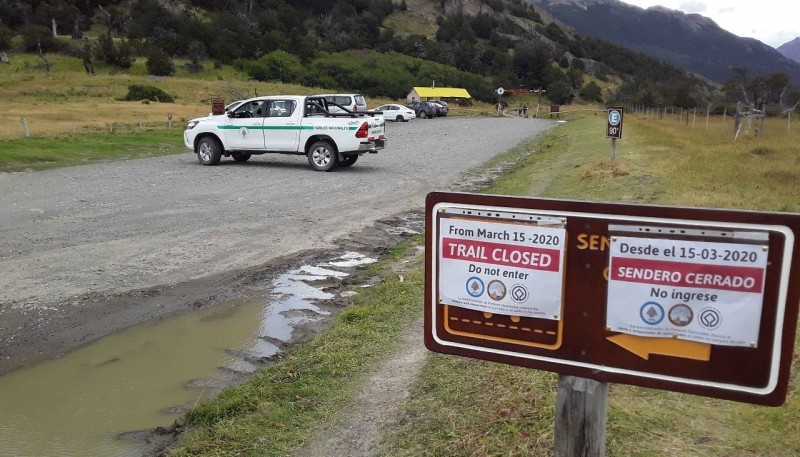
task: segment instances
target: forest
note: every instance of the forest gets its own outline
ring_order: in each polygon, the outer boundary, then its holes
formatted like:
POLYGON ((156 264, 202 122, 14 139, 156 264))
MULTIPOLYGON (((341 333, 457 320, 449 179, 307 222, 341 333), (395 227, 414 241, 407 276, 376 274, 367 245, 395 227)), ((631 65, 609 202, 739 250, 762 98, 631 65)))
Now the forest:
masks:
MULTIPOLYGON (((421 20, 411 12, 407 0, 339 0, 332 2, 295 0, 0 0, 0 52, 59 53, 82 58, 87 72, 93 71, 93 64, 100 61, 124 71, 137 59, 146 59, 148 73, 160 76, 174 75, 176 64, 197 72, 207 63, 235 66, 256 80, 290 82, 402 99, 412 86, 431 84, 464 87, 478 100, 492 101, 495 87, 535 89, 544 88, 550 101, 564 105, 579 97, 586 102, 627 103, 691 108, 731 104, 750 96, 764 103, 786 103, 800 98, 796 92, 789 91, 786 75, 751 75, 744 69, 724 85, 709 81, 647 56, 604 41, 572 34, 553 22, 546 22, 533 6, 520 0, 430 0, 427 11, 435 12, 421 20), (613 91, 603 91, 600 84, 614 77, 613 91)), ((426 0, 416 0, 417 9, 426 0)))

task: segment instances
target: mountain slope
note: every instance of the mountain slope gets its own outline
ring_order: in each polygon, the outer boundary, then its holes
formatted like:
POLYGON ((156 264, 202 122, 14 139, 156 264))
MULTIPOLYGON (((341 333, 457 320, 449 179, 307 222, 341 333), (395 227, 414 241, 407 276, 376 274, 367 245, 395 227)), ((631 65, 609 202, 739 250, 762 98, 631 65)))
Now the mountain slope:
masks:
POLYGON ((782 55, 788 58, 797 62, 800 62, 800 37, 795 38, 795 39, 781 45, 777 49, 782 55))
POLYGON ((695 14, 687 14, 661 7, 652 7, 647 10, 615 0, 527 0, 582 34, 607 40, 632 49, 640 51, 719 82, 725 82, 734 75, 730 68, 737 67, 747 68, 752 75, 767 75, 778 72, 786 73, 795 84, 800 84, 800 63, 788 59, 772 48, 754 39, 738 37, 722 29, 711 19, 695 14))

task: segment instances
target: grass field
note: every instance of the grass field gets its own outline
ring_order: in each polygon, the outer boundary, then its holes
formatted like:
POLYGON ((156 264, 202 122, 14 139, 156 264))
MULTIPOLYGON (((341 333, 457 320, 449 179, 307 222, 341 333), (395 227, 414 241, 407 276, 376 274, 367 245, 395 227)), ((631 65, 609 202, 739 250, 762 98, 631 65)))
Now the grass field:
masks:
MULTIPOLYGON (((694 206, 800 212, 800 125, 789 131, 786 119, 770 119, 761 137, 744 132, 734 141, 732 118, 697 119, 659 118, 626 111, 624 137, 619 142, 616 162, 610 161, 610 143, 603 135, 605 115, 584 111, 562 116, 566 122, 535 142, 527 143, 486 165, 490 168, 509 161, 519 165, 483 192, 498 194, 694 206)), ((127 75, 98 72, 97 76, 84 75, 74 61, 53 59, 57 65, 49 75, 35 68, 34 57, 26 67, 22 62, 0 67, 0 171, 32 170, 147 155, 183 152, 181 133, 183 120, 208 113, 210 96, 229 96, 231 87, 247 94, 330 92, 287 85, 245 82, 229 68, 218 73, 220 79, 205 79, 184 74, 152 82, 135 68, 127 75), (178 97, 175 104, 120 102, 129 83, 150 83, 178 97), (26 118, 33 137, 22 139, 20 117, 26 118), (173 129, 166 129, 166 113, 173 113, 173 129)), ((253 380, 194 410, 188 417, 198 427, 173 455, 289 455, 315 428, 346 408, 371 368, 396 351, 405 323, 419 317, 424 277, 419 264, 400 281, 388 262, 368 269, 365 274, 384 277, 382 284, 356 296, 329 331, 294 349, 253 380)), ((546 456, 552 453, 556 375, 544 372, 431 354, 405 408, 401 422, 385 432, 386 456, 546 456)), ((788 400, 784 407, 766 408, 619 385, 611 387, 607 447, 609 456, 719 457, 800 456, 800 391, 797 384, 800 361, 796 354, 788 400)), ((494 110, 479 103, 468 112, 488 114, 494 110)), ((407 246, 399 246, 393 256, 400 258, 407 246)), ((370 107, 387 100, 370 100, 370 107)))
MULTIPOLYGON (((800 211, 796 179, 774 179, 777 175, 796 178, 800 172, 798 138, 784 134, 759 138, 745 136, 734 142, 730 130, 721 124, 690 130, 676 120, 650 119, 626 113, 626 129, 617 151, 618 161, 610 162, 610 141, 604 138, 605 117, 585 113, 565 116, 570 120, 534 143, 525 144, 486 165, 491 168, 506 161, 520 164, 484 191, 489 193, 696 206, 710 206, 783 211, 800 211)), ((391 348, 401 332, 403 319, 419 316, 423 284, 422 270, 407 275, 403 283, 384 265, 369 273, 383 275, 384 283, 359 296, 329 331, 294 350, 246 386, 230 390, 220 399, 201 406, 188 417, 199 427, 173 455, 288 455, 308 437, 315 424, 323 423, 347 407, 365 374, 391 351, 349 358, 364 348, 391 348), (327 368, 329 376, 348 381, 327 387, 325 392, 307 390, 327 368), (382 317, 383 329, 376 333, 371 313, 392 309, 382 317), (357 347, 344 347, 353 335, 359 335, 357 347)), ((462 358, 430 354, 398 422, 384 432, 384 447, 379 455, 404 456, 551 456, 552 450, 557 375, 551 373, 462 358)), ((769 408, 615 384, 610 389, 606 455, 653 457, 786 457, 800 455, 800 358, 796 355, 786 405, 769 408)))
MULTIPOLYGON (((210 64, 200 73, 188 73, 178 63, 176 76, 157 79, 146 77, 142 58, 127 72, 123 73, 99 65, 93 77, 83 71, 80 59, 62 56, 52 56, 47 59, 54 65, 49 73, 38 67, 38 56, 23 54, 12 57, 12 65, 0 65, 0 97, 4 101, 0 108, 0 140, 24 138, 21 118, 25 119, 31 137, 44 137, 68 134, 81 134, 109 130, 109 125, 137 126, 141 124, 168 127, 168 114, 172 114, 172 127, 181 130, 188 119, 206 115, 210 112, 212 97, 223 97, 227 102, 258 95, 293 94, 305 95, 338 92, 335 88, 312 88, 290 84, 249 81, 246 76, 229 67, 215 69, 210 64), (131 84, 144 84, 157 87, 175 97, 175 103, 121 101, 131 84)), ((455 106, 452 115, 489 113, 493 110, 489 104, 478 103, 464 111, 455 106)), ((372 109, 380 104, 399 101, 385 98, 369 98, 369 105, 372 109)))
MULTIPOLYGON (((587 117, 557 128, 537 145, 529 157, 530 162, 486 189, 486 193, 526 195, 605 201, 624 201, 674 205, 740 208, 797 212, 800 208, 796 183, 800 173, 798 137, 778 133, 772 138, 741 137, 734 143, 731 119, 728 130, 719 122, 706 129, 687 130, 683 121, 646 119, 627 114, 625 136, 619 143, 617 162, 611 163, 609 141, 601 137, 605 124, 604 117, 587 117), (778 174, 792 179, 773 179, 778 174)), ((390 432, 391 449, 386 455, 473 456, 550 456, 552 452, 556 375, 547 373, 431 354, 406 410, 407 416, 417 418, 390 432)), ((609 394, 608 456, 800 456, 800 395, 798 377, 800 343, 796 342, 791 388, 785 407, 769 408, 614 384, 609 394)))

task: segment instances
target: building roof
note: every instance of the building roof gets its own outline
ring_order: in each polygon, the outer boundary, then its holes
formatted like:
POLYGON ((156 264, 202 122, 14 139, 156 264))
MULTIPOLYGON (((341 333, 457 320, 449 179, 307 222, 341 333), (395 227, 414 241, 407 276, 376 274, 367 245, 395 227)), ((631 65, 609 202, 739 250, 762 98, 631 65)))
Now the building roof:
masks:
POLYGON ((466 89, 460 88, 437 87, 433 88, 427 87, 412 87, 419 97, 432 98, 471 98, 471 96, 466 89))

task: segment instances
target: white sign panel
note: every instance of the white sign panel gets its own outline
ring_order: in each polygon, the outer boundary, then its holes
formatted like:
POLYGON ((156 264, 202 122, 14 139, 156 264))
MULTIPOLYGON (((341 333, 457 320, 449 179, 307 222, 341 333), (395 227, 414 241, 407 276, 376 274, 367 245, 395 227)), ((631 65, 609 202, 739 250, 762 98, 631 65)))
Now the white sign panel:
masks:
POLYGON ((498 314, 561 320, 566 232, 564 228, 544 227, 529 223, 494 221, 485 221, 463 218, 442 218, 439 233, 439 296, 443 303, 464 308, 498 314))
POLYGON ((612 331, 647 337, 673 338, 717 345, 754 347, 758 338, 762 308, 767 260, 767 246, 756 244, 706 242, 616 236, 611 239, 607 307, 607 327, 612 331))

